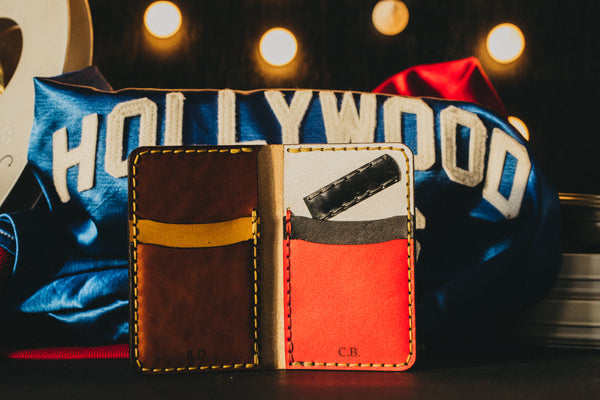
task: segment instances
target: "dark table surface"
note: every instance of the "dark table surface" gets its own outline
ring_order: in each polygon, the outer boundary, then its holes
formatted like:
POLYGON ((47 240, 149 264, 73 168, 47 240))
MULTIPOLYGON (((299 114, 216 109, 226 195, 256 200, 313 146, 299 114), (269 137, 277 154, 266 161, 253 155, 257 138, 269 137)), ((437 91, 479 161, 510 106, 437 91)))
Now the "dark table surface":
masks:
POLYGON ((94 399, 133 398, 160 399, 183 398, 217 398, 305 399, 309 398, 430 399, 600 399, 600 351, 520 347, 511 350, 462 354, 439 354, 422 356, 411 371, 401 373, 321 371, 243 371, 231 373, 216 373, 179 376, 141 376, 131 370, 126 360, 42 361, 0 360, 0 399, 94 399))

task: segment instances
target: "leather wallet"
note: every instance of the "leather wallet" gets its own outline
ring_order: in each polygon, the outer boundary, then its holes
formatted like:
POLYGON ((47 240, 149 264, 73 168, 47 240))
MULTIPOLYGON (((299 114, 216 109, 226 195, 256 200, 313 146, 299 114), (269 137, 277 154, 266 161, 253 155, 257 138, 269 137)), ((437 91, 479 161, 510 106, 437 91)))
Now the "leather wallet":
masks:
POLYGON ((247 369, 258 367, 258 278, 257 249, 258 243, 257 162, 256 147, 227 148, 153 148, 137 149, 129 159, 129 202, 131 247, 130 278, 130 356, 132 365, 139 371, 146 374, 192 371, 247 369))
POLYGON ((129 158, 131 265, 131 361, 136 369, 146 374, 257 368, 261 368, 399 371, 410 368, 415 362, 414 265, 414 212, 412 154, 404 144, 364 145, 293 145, 166 147, 139 148, 129 158))

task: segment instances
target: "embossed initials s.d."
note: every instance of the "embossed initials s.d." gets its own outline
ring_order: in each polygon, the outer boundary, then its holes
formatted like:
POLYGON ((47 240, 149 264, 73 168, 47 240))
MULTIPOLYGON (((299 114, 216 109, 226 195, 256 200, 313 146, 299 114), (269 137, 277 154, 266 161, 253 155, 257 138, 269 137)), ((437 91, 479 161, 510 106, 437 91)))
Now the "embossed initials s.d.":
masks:
POLYGON ((188 350, 187 353, 186 359, 189 361, 202 361, 206 359, 206 351, 201 349, 197 349, 199 350, 188 350))

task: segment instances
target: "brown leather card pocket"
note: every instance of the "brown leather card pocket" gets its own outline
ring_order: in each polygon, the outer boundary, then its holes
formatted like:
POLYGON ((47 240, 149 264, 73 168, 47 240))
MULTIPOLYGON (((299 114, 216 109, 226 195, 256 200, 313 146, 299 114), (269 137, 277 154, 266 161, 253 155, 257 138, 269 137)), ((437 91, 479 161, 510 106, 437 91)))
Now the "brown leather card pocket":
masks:
POLYGON ((258 313, 258 274, 257 251, 259 232, 256 148, 252 147, 202 147, 140 148, 131 155, 129 165, 129 207, 131 240, 130 295, 131 312, 130 355, 132 365, 139 371, 145 374, 256 368, 259 362, 258 313))

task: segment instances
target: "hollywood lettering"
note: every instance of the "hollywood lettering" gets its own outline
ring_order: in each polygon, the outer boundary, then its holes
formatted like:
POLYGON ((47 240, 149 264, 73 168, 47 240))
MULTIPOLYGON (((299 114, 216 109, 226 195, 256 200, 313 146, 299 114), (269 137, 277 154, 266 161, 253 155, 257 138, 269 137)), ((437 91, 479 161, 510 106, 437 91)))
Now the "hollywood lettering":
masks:
MULTIPOLYGON (((452 182, 473 188, 483 182, 482 196, 508 220, 518 216, 531 169, 531 162, 526 148, 500 128, 493 128, 490 133, 477 114, 451 105, 436 112, 423 99, 397 96, 388 97, 378 110, 376 94, 361 93, 358 108, 353 93, 344 92, 338 108, 338 94, 326 91, 297 90, 289 102, 282 91, 264 91, 264 96, 270 112, 280 125, 282 144, 300 143, 302 123, 311 104, 318 100, 327 143, 373 143, 379 112, 383 114, 384 141, 406 143, 405 138, 412 135, 415 170, 428 171, 436 162, 436 125, 434 121, 438 121, 441 166, 452 182), (509 153, 517 163, 510 172, 512 179, 510 193, 500 193, 501 180, 506 179, 505 160, 509 153), (416 130, 403 129, 403 115, 411 115, 416 122, 416 130), (468 144, 461 144, 457 133, 461 126, 469 129, 468 144), (459 154, 468 154, 468 165, 459 163, 459 154)), ((115 178, 124 178, 127 173, 125 154, 133 149, 124 150, 126 118, 139 118, 138 145, 183 145, 183 118, 185 99, 181 92, 165 93, 163 143, 157 143, 157 104, 146 97, 118 103, 106 117, 104 171, 115 178)), ((77 191, 81 192, 94 188, 98 142, 98 114, 90 114, 82 118, 81 138, 77 147, 69 148, 67 128, 58 129, 53 135, 53 174, 54 184, 62 202, 68 202, 70 197, 67 185, 67 169, 78 165, 77 191)), ((218 145, 237 144, 236 107, 236 92, 229 90, 217 91, 218 123, 216 135, 218 145)))

